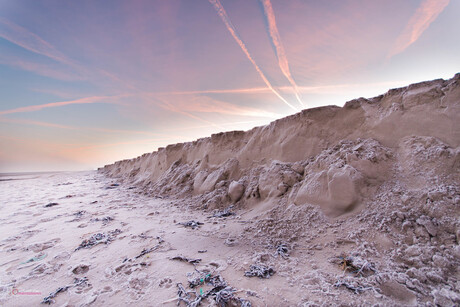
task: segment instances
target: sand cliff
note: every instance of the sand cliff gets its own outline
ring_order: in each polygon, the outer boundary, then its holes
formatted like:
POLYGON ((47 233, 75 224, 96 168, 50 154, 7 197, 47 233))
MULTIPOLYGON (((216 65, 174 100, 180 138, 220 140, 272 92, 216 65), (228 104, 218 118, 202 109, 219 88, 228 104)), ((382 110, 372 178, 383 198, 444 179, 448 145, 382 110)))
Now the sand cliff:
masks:
MULTIPOLYGON (((390 176, 396 163, 412 164, 409 146, 422 146, 426 151, 435 146, 448 148, 449 154, 448 170, 459 164, 458 148, 460 141, 460 73, 448 81, 441 79, 413 84, 403 88, 393 89, 382 95, 370 99, 360 98, 345 103, 344 107, 330 106, 304 110, 294 115, 277 120, 266 126, 256 127, 249 131, 235 131, 216 134, 193 142, 174 144, 134 159, 121 161, 106 166, 99 170, 106 174, 143 187, 145 191, 157 196, 180 198, 199 195, 204 208, 224 207, 237 201, 239 205, 256 204, 268 198, 288 196, 290 201, 299 205, 308 203, 321 206, 327 215, 336 216, 351 210, 390 176)), ((401 171, 401 176, 412 170, 408 168, 401 171)))

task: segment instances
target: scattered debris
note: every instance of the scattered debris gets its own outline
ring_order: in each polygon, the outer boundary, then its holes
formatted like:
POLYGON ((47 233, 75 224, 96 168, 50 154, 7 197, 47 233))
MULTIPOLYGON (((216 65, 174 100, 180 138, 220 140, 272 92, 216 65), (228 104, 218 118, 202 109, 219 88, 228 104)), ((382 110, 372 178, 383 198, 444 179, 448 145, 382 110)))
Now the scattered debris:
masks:
POLYGON ((196 265, 194 264, 198 264, 201 260, 202 259, 195 259, 189 258, 182 256, 176 256, 170 259, 171 260, 177 260, 186 262, 196 265))
POLYGON ((205 283, 212 287, 207 291, 203 291, 203 288, 200 288, 200 293, 198 294, 194 291, 187 291, 181 283, 177 283, 178 291, 178 297, 162 303, 168 303, 177 300, 178 307, 183 301, 187 307, 194 307, 199 306, 202 301, 211 297, 213 297, 218 306, 222 307, 227 306, 232 306, 251 307, 251 303, 247 300, 235 296, 235 293, 240 292, 227 285, 226 281, 219 275, 213 276, 211 273, 195 270, 195 272, 189 274, 189 287, 193 289, 194 288, 205 283))
POLYGON ((202 225, 204 225, 204 223, 197 221, 192 220, 190 221, 179 223, 177 224, 183 225, 185 227, 189 227, 193 229, 195 229, 202 225))
POLYGON ((281 243, 276 246, 276 248, 275 255, 279 255, 283 258, 285 259, 289 257, 290 247, 285 243, 281 243))
POLYGON ((371 290, 375 288, 371 287, 366 287, 359 284, 355 282, 354 283, 347 281, 343 280, 339 280, 333 285, 336 287, 344 286, 345 287, 356 294, 359 294, 367 290, 371 290))
POLYGON ((95 204, 99 202, 97 201, 94 201, 90 202, 90 204, 95 204))
POLYGON ((19 264, 26 264, 32 262, 34 262, 42 260, 46 257, 47 257, 47 254, 45 253, 41 253, 29 259, 28 260, 21 263, 19 264))
POLYGON ((93 235, 88 239, 83 240, 81 244, 74 250, 76 251, 83 248, 90 248, 101 243, 108 244, 114 240, 117 235, 121 233, 121 229, 116 229, 112 231, 110 231, 106 234, 107 233, 98 233, 93 235))
POLYGON ((231 211, 233 209, 233 205, 232 205, 227 208, 223 210, 219 211, 216 212, 212 217, 222 218, 223 217, 227 217, 235 214, 231 211))
POLYGON ((88 280, 87 277, 82 277, 84 278, 75 278, 73 284, 67 285, 63 287, 61 287, 52 292, 46 297, 42 300, 41 304, 50 304, 55 302, 54 299, 59 293, 67 291, 69 288, 74 287, 75 287, 87 284, 88 280))
POLYGON ((73 222, 80 221, 83 216, 86 212, 87 211, 81 210, 79 211, 74 213, 71 215, 75 216, 75 218, 69 221, 66 222, 73 222))
POLYGON ((152 236, 150 236, 144 233, 142 233, 138 235, 138 237, 145 240, 145 239, 152 238, 152 236))
POLYGON ((249 271, 245 272, 244 276, 250 277, 269 278, 273 275, 275 274, 275 272, 273 268, 265 266, 265 265, 258 264, 254 264, 250 266, 249 271))
POLYGON ((178 305, 177 303, 178 307, 182 301, 188 306, 186 307, 194 307, 199 305, 202 299, 202 296, 198 296, 195 291, 193 291, 187 292, 186 290, 181 283, 177 283, 178 291, 178 305), (195 295, 195 299, 191 302, 191 297, 189 293, 193 293, 195 295))
POLYGON ((353 273, 357 276, 363 276, 369 273, 375 273, 376 270, 373 264, 359 257, 353 257, 342 254, 339 256, 331 259, 332 262, 339 264, 344 272, 349 271, 353 273))
POLYGON ((56 203, 52 202, 54 203, 48 203, 48 204, 44 206, 46 208, 56 206, 60 204, 56 203))
MULTIPOLYGON (((135 259, 137 259, 141 257, 158 249, 164 241, 161 237, 157 237, 158 241, 158 244, 151 248, 147 249, 143 249, 139 255, 135 256, 135 259)), ((126 260, 122 262, 124 262, 127 260, 125 259, 126 260)))
POLYGON ((205 253, 208 251, 206 250, 199 250, 198 253, 205 253))
POLYGON ((114 218, 109 216, 105 216, 107 217, 99 218, 92 219, 89 221, 93 222, 97 222, 102 221, 102 224, 105 225, 114 220, 114 218))

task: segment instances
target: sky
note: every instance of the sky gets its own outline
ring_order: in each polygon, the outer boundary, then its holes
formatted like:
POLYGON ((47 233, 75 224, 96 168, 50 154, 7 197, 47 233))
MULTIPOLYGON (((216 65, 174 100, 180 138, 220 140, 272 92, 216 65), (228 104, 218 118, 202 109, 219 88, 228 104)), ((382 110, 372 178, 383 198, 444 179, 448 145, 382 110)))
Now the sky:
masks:
POLYGON ((222 131, 246 130, 298 112, 303 109, 327 105, 343 106, 346 101, 360 97, 374 97, 394 88, 420 81, 451 77, 460 70, 460 0, 323 0, 133 0, 129 1, 57 0, 0 0, 0 172, 72 170, 93 169, 121 159, 132 158, 174 143, 190 141, 222 131))

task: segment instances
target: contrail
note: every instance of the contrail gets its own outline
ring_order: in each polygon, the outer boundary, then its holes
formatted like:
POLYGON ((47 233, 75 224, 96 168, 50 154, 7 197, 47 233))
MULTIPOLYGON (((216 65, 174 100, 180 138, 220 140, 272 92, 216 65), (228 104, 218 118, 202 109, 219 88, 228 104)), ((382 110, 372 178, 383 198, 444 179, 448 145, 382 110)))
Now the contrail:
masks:
POLYGON ((299 110, 292 105, 286 100, 275 90, 266 77, 250 54, 246 46, 238 34, 235 27, 234 27, 220 1, 221 0, 208 0, 212 4, 228 30, 252 64, 269 89, 279 98, 286 104, 294 110, 297 111, 299 110))
POLYGON ((107 102, 102 100, 113 99, 117 99, 126 95, 119 95, 117 96, 95 96, 78 99, 69 101, 65 101, 49 103, 45 104, 22 107, 17 108, 8 110, 0 111, 0 115, 3 115, 15 113, 31 112, 40 110, 46 108, 57 107, 74 104, 81 104, 104 103, 114 103, 113 101, 107 102))
POLYGON ((289 67, 289 64, 287 58, 280 36, 277 26, 275 17, 272 5, 270 0, 259 0, 263 7, 264 13, 268 27, 268 31, 271 38, 272 45, 273 45, 278 59, 278 63, 280 68, 282 72, 289 82, 293 88, 295 96, 298 101, 303 108, 305 106, 300 97, 297 84, 292 77, 289 67))
POLYGON ((388 59, 389 58, 404 51, 405 49, 418 40, 418 39, 423 33, 445 8, 449 4, 450 0, 424 0, 411 18, 406 26, 402 32, 397 39, 393 48, 388 55, 388 59))

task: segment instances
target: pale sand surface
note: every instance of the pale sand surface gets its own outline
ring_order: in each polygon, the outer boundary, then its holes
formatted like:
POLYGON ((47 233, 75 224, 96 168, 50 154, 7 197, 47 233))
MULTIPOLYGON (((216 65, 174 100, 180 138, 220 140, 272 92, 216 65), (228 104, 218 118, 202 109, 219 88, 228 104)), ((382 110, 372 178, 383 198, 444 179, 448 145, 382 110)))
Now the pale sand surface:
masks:
MULTIPOLYGON (((294 301, 298 301, 301 288, 290 286, 288 277, 278 274, 269 279, 253 279, 243 276, 244 270, 248 268, 255 251, 260 249, 248 242, 238 242, 233 246, 226 246, 225 240, 240 233, 245 225, 240 216, 225 218, 206 218, 210 215, 197 211, 191 211, 179 206, 171 206, 170 202, 141 195, 127 186, 105 189, 113 182, 93 172, 68 173, 16 176, 15 180, 1 182, 0 202, 1 232, 0 280, 2 289, 0 302, 2 306, 28 306, 39 305, 43 298, 58 288, 72 283, 75 277, 87 277, 90 285, 72 288, 57 295, 55 299, 57 306, 79 306, 92 303, 96 305, 119 306, 134 303, 138 306, 158 306, 162 302, 177 296, 176 282, 187 284, 186 272, 194 272, 194 265, 168 259, 178 255, 203 259, 195 268, 220 272, 230 285, 239 289, 251 290, 259 294, 260 298, 254 296, 249 299, 256 305, 285 304, 279 294, 294 301), (120 228, 121 232, 111 244, 100 244, 88 249, 75 250, 84 239, 96 233, 110 231, 120 228), (123 263, 123 259, 136 257, 145 248, 153 247, 159 243, 158 237, 164 240, 159 249, 133 261, 123 263), (193 219, 205 223, 195 230, 176 224, 193 219), (71 271, 80 264, 88 266, 89 271, 76 275, 71 271), (33 262, 21 264, 31 258, 45 254, 46 258, 33 262), (106 223, 94 220, 112 216, 112 220, 106 223), (60 204, 49 208, 43 207, 52 201, 60 204), (197 252, 206 249, 206 254, 197 252), (15 288, 19 293, 13 294, 15 288)), ((279 263, 290 264, 293 260, 280 259, 279 263)), ((245 292, 240 292, 240 297, 249 297, 245 292)), ((309 270, 305 268, 291 268, 298 270, 309 270)))

